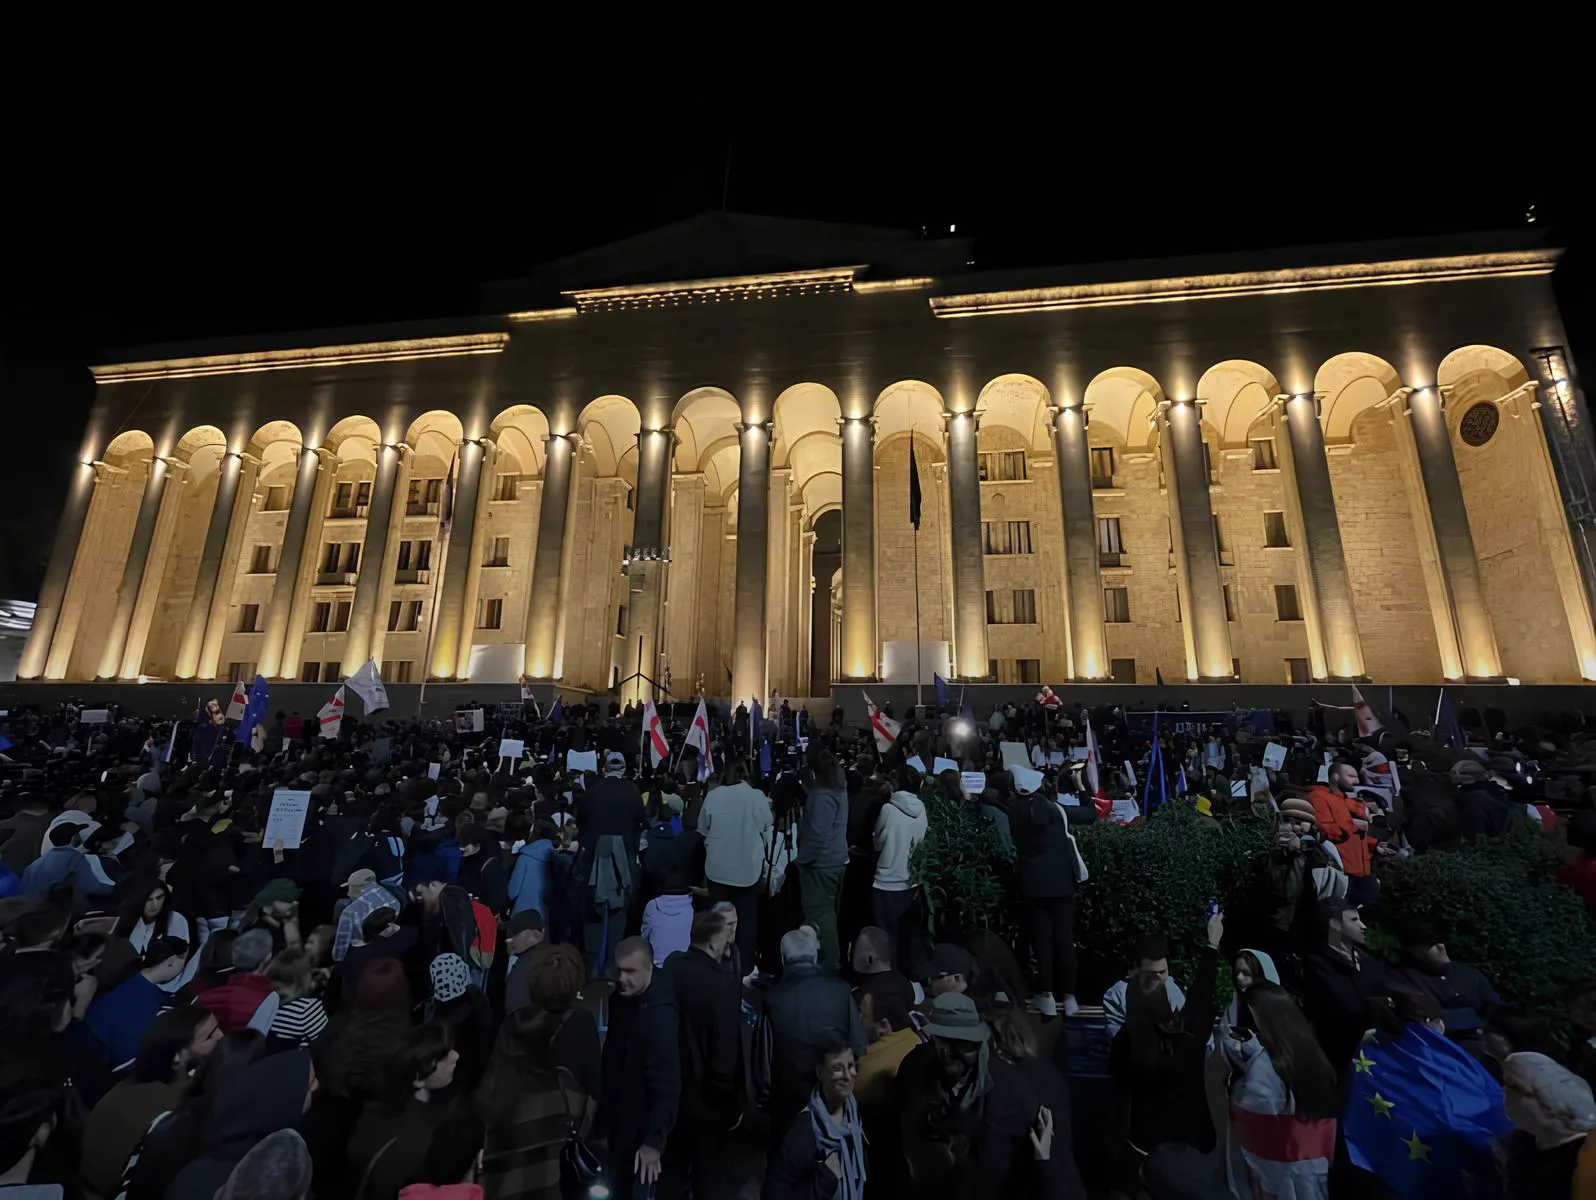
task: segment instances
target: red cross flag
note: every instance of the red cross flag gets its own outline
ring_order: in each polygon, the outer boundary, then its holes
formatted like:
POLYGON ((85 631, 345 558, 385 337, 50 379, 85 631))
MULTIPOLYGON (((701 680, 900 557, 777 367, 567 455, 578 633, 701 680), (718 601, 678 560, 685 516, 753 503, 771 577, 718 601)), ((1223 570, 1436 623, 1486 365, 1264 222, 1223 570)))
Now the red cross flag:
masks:
POLYGON ((898 722, 883 715, 874 703, 865 694, 865 700, 872 730, 874 735, 878 751, 884 753, 896 743, 901 727, 898 722))
POLYGON ((650 753, 652 765, 657 768, 669 755, 669 748, 662 723, 653 700, 649 699, 646 703, 643 724, 644 740, 650 753))
POLYGON ((235 684, 235 688, 225 714, 227 720, 237 721, 242 720, 247 706, 248 699, 246 685, 242 682, 235 684))
POLYGON ((1355 684, 1352 688, 1353 700, 1353 710, 1359 737, 1366 737, 1373 733, 1383 729, 1383 725, 1361 694, 1355 684))
POLYGON ((331 739, 338 738, 344 711, 344 689, 341 685, 318 713, 321 737, 331 739))
POLYGON ((1037 703, 1048 709, 1056 709, 1061 707, 1062 702, 1048 685, 1044 685, 1035 698, 1037 703))
POLYGON ((1112 810, 1112 803, 1101 785, 1097 742, 1088 717, 1086 721, 1086 756, 1084 772, 1086 784, 1091 790, 1095 809, 1100 817, 1107 817, 1112 810))
POLYGON ((699 758, 698 781, 702 783, 707 780, 713 771, 713 765, 707 719, 707 710, 705 701, 701 698, 683 745, 697 749, 699 758))

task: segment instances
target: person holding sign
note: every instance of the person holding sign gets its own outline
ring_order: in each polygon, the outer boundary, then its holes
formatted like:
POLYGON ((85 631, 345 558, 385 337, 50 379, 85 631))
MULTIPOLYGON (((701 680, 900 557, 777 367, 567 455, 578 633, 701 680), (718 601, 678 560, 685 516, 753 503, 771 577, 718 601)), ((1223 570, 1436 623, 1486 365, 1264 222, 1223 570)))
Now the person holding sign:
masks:
POLYGON ((1025 909, 1038 968, 1036 1010, 1044 1016, 1057 1016, 1061 1006, 1065 1015, 1073 1015, 1079 1009, 1075 998, 1076 960, 1073 933, 1076 884, 1086 877, 1086 870, 1068 826, 1091 824, 1098 818, 1094 805, 1059 806, 1049 795, 1041 772, 1018 766, 1012 769, 1016 795, 1007 807, 1016 854, 1019 891, 1025 909))

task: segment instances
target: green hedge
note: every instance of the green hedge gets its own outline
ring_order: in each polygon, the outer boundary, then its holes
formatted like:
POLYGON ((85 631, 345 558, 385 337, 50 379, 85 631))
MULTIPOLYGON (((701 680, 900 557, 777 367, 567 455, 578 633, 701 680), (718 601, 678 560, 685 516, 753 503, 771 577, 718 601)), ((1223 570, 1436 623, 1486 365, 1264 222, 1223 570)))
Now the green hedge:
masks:
MULTIPOLYGON (((1404 920, 1422 922, 1445 940, 1454 959, 1481 967, 1508 1002, 1544 1005, 1566 987, 1596 977, 1596 939, 1579 898, 1553 878, 1567 855, 1562 838, 1525 832, 1447 853, 1434 852, 1380 867, 1383 895, 1370 916, 1370 946, 1387 958, 1394 954, 1404 920)), ((1265 867, 1271 824, 1248 815, 1208 820, 1178 803, 1128 827, 1102 821, 1076 832, 1091 877, 1078 890, 1076 936, 1083 958, 1083 996, 1091 995, 1090 985, 1115 979, 1141 936, 1157 933, 1169 940, 1172 970, 1180 979, 1190 979, 1201 947, 1208 903, 1215 899, 1225 908, 1231 932, 1267 917, 1265 867)), ((990 820, 975 808, 949 803, 927 788, 928 834, 911 861, 915 879, 925 887, 939 938, 960 930, 991 929, 1012 937, 1018 929, 1012 865, 990 820)))

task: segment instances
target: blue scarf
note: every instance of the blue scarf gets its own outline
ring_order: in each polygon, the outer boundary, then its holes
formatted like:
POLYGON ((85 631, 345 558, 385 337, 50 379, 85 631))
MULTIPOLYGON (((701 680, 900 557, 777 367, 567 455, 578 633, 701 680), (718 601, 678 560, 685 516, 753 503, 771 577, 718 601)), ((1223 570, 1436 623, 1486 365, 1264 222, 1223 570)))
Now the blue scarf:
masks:
POLYGON ((837 1155, 841 1172, 836 1193, 837 1200, 863 1200, 866 1179, 866 1160, 865 1141, 855 1098, 851 1095, 846 1099, 840 1123, 833 1121, 819 1089, 812 1094, 808 1110, 819 1157, 823 1163, 816 1170, 825 1170, 823 1161, 833 1154, 837 1155))

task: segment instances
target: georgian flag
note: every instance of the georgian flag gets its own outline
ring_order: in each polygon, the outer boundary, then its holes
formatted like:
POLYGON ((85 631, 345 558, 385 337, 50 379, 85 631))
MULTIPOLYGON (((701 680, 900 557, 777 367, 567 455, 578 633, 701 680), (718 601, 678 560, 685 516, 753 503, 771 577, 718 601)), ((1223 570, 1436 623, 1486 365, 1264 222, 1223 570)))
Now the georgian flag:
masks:
POLYGON ((1057 709, 1061 707, 1062 701, 1052 690, 1049 685, 1044 685, 1035 698, 1036 702, 1045 708, 1052 709, 1057 709))
POLYGON ((344 687, 340 686, 318 712, 320 727, 320 736, 329 739, 336 739, 339 735, 344 712, 344 687))
POLYGON ((707 781, 713 771, 713 765, 708 727, 706 702, 701 698, 684 743, 684 747, 694 747, 698 752, 698 779, 700 783, 707 781))
POLYGON ((1353 711, 1359 737, 1366 737, 1384 728, 1382 722, 1377 718, 1355 684, 1352 688, 1353 702, 1353 711))
POLYGON ((669 745, 653 700, 646 701, 643 723, 643 736, 651 757, 652 765, 657 768, 669 755, 669 745))
POLYGON ((1087 785, 1091 792, 1095 809, 1100 817, 1107 817, 1112 809, 1112 805, 1101 784, 1100 780, 1098 747, 1088 716, 1086 720, 1086 743, 1087 753, 1084 772, 1087 785))
POLYGON ((248 700, 247 688, 244 682, 237 682, 235 686, 234 692, 226 710, 225 718, 230 721, 238 721, 243 718, 248 700))
POLYGON ((879 753, 885 753, 895 745, 901 728, 900 723, 883 715, 874 703, 869 699, 868 695, 864 695, 871 726, 879 753))

